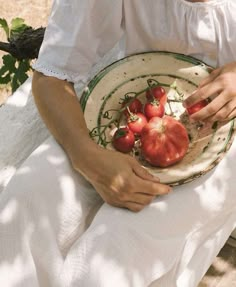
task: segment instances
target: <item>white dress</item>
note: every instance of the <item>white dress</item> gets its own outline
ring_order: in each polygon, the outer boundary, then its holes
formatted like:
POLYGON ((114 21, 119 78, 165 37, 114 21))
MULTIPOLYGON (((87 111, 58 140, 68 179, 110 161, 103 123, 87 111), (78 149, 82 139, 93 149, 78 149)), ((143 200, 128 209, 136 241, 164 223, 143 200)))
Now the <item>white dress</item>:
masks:
MULTIPOLYGON (((72 169, 69 161, 60 146, 51 137, 29 157, 18 171, 0 197, 0 278, 1 286, 8 287, 71 287, 75 286, 86 287, 196 287, 234 228, 236 223, 235 169, 236 145, 235 141, 226 156, 212 171, 190 183, 175 188, 171 194, 159 197, 142 211, 136 214, 126 210, 112 207, 104 203, 88 182, 72 169)), ((192 3, 182 0, 98 0, 55 0, 45 37, 35 69, 47 75, 74 82, 79 90, 97 69, 120 57, 142 51, 163 50, 183 53, 194 56, 213 66, 222 65, 236 60, 236 2, 232 0, 212 0, 205 3, 192 3)))

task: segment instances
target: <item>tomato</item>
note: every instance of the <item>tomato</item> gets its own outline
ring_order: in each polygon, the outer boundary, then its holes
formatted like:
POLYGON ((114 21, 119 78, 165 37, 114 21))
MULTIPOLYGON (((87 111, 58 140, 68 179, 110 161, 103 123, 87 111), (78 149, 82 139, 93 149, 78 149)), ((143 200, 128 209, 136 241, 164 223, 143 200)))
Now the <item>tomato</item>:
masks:
POLYGON ((144 113, 147 118, 150 119, 153 117, 163 117, 165 112, 165 110, 164 105, 160 104, 155 100, 151 102, 147 102, 144 107, 144 113))
POLYGON ((139 113, 135 114, 131 114, 128 119, 128 126, 131 131, 135 134, 139 135, 141 133, 142 129, 147 123, 147 119, 143 113, 139 113))
POLYGON ((141 144, 141 152, 143 156, 150 164, 154 166, 165 167, 172 165, 182 160, 186 153, 188 149, 189 145, 189 140, 187 131, 183 124, 176 120, 170 116, 165 116, 162 118, 154 117, 146 124, 142 130, 140 138, 141 144))
POLYGON ((129 113, 137 113, 142 111, 143 107, 143 105, 139 99, 130 97, 124 100, 122 104, 122 108, 128 104, 129 102, 129 104, 125 110, 124 111, 125 116, 127 117, 131 114, 129 113))
POLYGON ((130 152, 134 146, 135 142, 135 137, 133 132, 127 127, 124 127, 117 129, 114 135, 113 134, 112 142, 115 149, 121 152, 126 153, 130 152))
POLYGON ((158 100, 161 103, 159 104, 165 105, 167 101, 167 95, 165 89, 161 86, 155 86, 157 87, 150 88, 150 89, 146 91, 146 96, 147 100, 151 102, 154 99, 158 100))
POLYGON ((189 115, 191 115, 199 111, 208 104, 208 101, 206 100, 202 100, 200 101, 195 104, 191 106, 186 108, 187 111, 189 115))

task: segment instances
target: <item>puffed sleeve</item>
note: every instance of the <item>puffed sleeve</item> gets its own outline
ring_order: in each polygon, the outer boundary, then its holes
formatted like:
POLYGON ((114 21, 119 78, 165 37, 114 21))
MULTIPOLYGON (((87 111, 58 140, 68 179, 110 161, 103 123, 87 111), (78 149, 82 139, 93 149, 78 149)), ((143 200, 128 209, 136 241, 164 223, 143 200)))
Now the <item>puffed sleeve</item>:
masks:
POLYGON ((85 81, 92 66, 97 63, 99 59, 105 55, 121 38, 123 34, 122 4, 123 0, 54 0, 50 17, 42 45, 40 49, 39 56, 32 68, 48 76, 52 76, 75 83, 79 81, 85 81))

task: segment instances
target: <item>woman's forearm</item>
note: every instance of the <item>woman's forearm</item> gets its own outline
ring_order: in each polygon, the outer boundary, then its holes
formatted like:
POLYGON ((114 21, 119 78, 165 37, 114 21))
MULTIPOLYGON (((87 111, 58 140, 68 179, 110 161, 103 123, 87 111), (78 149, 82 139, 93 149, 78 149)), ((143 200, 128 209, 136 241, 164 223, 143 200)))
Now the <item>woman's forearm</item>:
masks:
POLYGON ((48 77, 38 72, 34 72, 33 78, 32 89, 36 105, 43 120, 48 128, 56 139, 63 147, 70 158, 74 167, 78 169, 82 172, 86 165, 86 153, 90 152, 98 147, 90 138, 81 107, 72 84, 62 80, 52 77, 48 77), (83 166, 76 166, 81 165, 83 166))

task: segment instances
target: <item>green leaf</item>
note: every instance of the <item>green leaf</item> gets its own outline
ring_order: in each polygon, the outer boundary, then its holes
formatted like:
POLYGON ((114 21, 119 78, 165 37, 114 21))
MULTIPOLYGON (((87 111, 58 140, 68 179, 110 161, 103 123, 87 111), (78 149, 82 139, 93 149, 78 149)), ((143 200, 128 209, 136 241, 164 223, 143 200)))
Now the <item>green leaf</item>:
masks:
POLYGON ((7 73, 5 72, 9 72, 9 70, 7 66, 5 65, 3 65, 0 69, 0 77, 2 77, 7 73))
POLYGON ((32 29, 32 27, 24 23, 24 19, 20 18, 14 18, 13 20, 12 18, 11 24, 9 29, 10 29, 9 35, 8 40, 9 38, 9 42, 12 42, 19 38, 24 31, 28 29, 32 29))
POLYGON ((16 72, 18 78, 21 84, 23 84, 28 77, 27 72, 28 72, 30 68, 30 64, 29 60, 23 60, 19 62, 19 64, 18 68, 16 72))
POLYGON ((10 38, 15 37, 15 36, 20 34, 21 33, 26 29, 30 27, 31 26, 29 26, 24 23, 24 19, 20 18, 15 18, 11 21, 10 32, 10 38))
POLYGON ((21 32, 29 26, 24 23, 25 20, 21 18, 17 18, 19 17, 12 19, 10 29, 13 31, 17 31, 21 32))
POLYGON ((17 69, 13 76, 11 85, 12 87, 12 92, 16 91, 17 88, 21 85, 27 80, 28 76, 27 72, 29 71, 30 67, 30 61, 28 60, 23 60, 21 61, 20 61, 17 69))
POLYGON ((9 27, 8 24, 6 20, 2 18, 0 18, 0 27, 3 28, 4 32, 5 31, 7 39, 8 37, 9 39, 9 33, 10 35, 9 31, 9 27))
POLYGON ((0 84, 6 84, 10 83, 12 79, 12 75, 14 74, 16 70, 16 65, 15 67, 16 61, 16 59, 10 55, 4 55, 3 58, 3 64, 1 68, 0 69, 0 84))
POLYGON ((4 77, 0 76, 0 84, 4 84, 5 85, 11 82, 11 74, 9 73, 7 73, 4 77))
POLYGON ((3 65, 6 66, 11 73, 14 73, 16 69, 16 66, 15 65, 17 60, 12 56, 9 54, 7 55, 5 55, 2 57, 3 61, 3 65))
POLYGON ((10 55, 5 55, 2 57, 3 61, 3 65, 0 69, 0 84, 6 84, 10 83, 11 84, 12 92, 16 91, 17 88, 21 85, 27 80, 28 76, 27 72, 31 69, 31 62, 32 61, 28 60, 17 61, 14 57, 9 54, 10 55))
POLYGON ((17 78, 15 77, 13 77, 11 84, 12 93, 14 93, 20 85, 18 82, 17 78))

